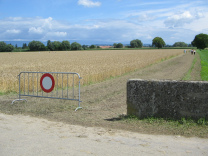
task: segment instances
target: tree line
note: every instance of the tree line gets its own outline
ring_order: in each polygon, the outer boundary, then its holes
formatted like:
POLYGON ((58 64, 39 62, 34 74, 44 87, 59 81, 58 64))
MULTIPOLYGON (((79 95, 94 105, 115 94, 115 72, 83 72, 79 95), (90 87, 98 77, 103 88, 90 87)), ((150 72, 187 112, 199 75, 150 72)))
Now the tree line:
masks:
MULTIPOLYGON (((28 51, 59 51, 78 50, 83 50, 100 48, 99 46, 93 45, 90 46, 86 45, 82 45, 76 42, 73 42, 71 45, 69 41, 65 40, 61 42, 59 41, 51 41, 49 40, 48 39, 46 47, 42 42, 38 41, 32 41, 28 43, 30 44, 23 43, 22 49, 24 49, 28 51)), ((198 48, 199 49, 203 49, 207 47, 208 47, 208 35, 206 34, 201 33, 201 34, 196 35, 193 41, 189 45, 184 42, 175 42, 172 47, 187 47, 194 46, 198 48)), ((15 48, 14 46, 10 44, 6 44, 5 42, 1 41, 0 44, 0 52, 10 52, 18 48, 16 44, 15 48)), ((160 37, 155 37, 152 41, 152 47, 158 48, 162 48, 166 46, 166 44, 164 40, 160 37)), ((143 45, 142 41, 138 39, 133 39, 135 40, 130 41, 130 46, 127 46, 127 48, 141 48, 144 46, 143 45)), ((124 47, 122 43, 114 43, 113 46, 115 48, 122 48, 124 47)))

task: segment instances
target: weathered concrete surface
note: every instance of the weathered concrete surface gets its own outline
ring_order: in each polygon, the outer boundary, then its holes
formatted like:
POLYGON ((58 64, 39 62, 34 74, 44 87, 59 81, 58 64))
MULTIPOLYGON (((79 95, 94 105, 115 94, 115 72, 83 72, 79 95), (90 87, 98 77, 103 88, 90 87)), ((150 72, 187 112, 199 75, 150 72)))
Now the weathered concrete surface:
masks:
POLYGON ((168 118, 179 119, 183 117, 190 118, 188 117, 195 119, 204 118, 208 119, 208 82, 202 81, 181 81, 159 80, 150 80, 132 79, 127 82, 127 115, 134 115, 140 118, 149 117, 161 117, 168 118))

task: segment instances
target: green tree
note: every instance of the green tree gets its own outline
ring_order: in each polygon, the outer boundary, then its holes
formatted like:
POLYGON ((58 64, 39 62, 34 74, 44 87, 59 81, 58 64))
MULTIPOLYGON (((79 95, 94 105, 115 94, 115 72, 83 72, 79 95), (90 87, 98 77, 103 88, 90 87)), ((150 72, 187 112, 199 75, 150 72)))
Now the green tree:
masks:
POLYGON ((89 49, 89 46, 87 45, 82 45, 82 48, 85 50, 89 49))
POLYGON ((115 49, 117 47, 117 43, 115 43, 113 45, 115 49))
POLYGON ((164 47, 166 45, 164 41, 161 37, 155 37, 152 41, 152 45, 153 47, 157 47, 158 49, 164 47))
POLYGON ((71 49, 70 42, 68 41, 62 41, 61 46, 62 50, 67 51, 65 50, 70 50, 71 49))
POLYGON ((175 42, 173 45, 173 47, 189 47, 187 46, 189 45, 184 42, 175 42))
POLYGON ((144 44, 140 41, 142 40, 136 39, 134 40, 133 40, 130 42, 131 48, 141 48, 143 45, 144 44))
POLYGON ((31 41, 28 45, 28 46, 31 52, 32 51, 42 51, 46 50, 46 48, 44 44, 42 42, 38 41, 31 41))
POLYGON ((71 45, 71 50, 81 50, 82 48, 82 47, 79 43, 75 42, 74 41, 71 45))
POLYGON ((188 47, 193 47, 193 45, 192 44, 188 44, 188 47))
POLYGON ((27 49, 28 47, 26 43, 23 43, 22 49, 27 49))
POLYGON ((54 49, 55 50, 57 51, 62 50, 62 43, 58 41, 53 41, 55 42, 52 42, 54 49))
POLYGON ((0 44, 0 52, 5 52, 5 49, 7 44, 5 42, 1 41, 0 44))
POLYGON ((116 48, 123 48, 123 44, 122 43, 118 43, 116 46, 116 48))
POLYGON ((93 49, 97 48, 97 46, 96 45, 92 45, 88 48, 93 49))
POLYGON ((47 46, 49 50, 54 51, 54 49, 55 49, 53 44, 49 39, 47 42, 47 46))
POLYGON ((204 48, 208 47, 208 35, 206 34, 201 33, 201 34, 196 35, 194 39, 191 43, 192 45, 197 47, 199 49, 206 49, 204 48))
POLYGON ((7 46, 6 44, 5 51, 6 52, 12 52, 14 50, 14 46, 10 44, 8 44, 7 46))

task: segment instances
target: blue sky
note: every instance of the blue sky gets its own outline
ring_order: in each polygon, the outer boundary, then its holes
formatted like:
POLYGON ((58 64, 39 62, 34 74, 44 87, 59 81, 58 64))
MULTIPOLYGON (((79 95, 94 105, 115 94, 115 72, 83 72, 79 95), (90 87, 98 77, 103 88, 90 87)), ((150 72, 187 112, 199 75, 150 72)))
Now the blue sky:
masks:
POLYGON ((162 0, 158 1, 152 0, 0 0, 0 41, 33 41, 31 40, 45 41, 49 40, 54 41, 58 41, 69 40, 71 43, 76 41, 82 44, 115 43, 120 43, 129 44, 132 39, 139 39, 144 43, 149 43, 151 44, 154 37, 162 37, 167 44, 173 44, 180 41, 191 43, 191 42, 197 34, 202 33, 208 34, 208 0, 162 0))

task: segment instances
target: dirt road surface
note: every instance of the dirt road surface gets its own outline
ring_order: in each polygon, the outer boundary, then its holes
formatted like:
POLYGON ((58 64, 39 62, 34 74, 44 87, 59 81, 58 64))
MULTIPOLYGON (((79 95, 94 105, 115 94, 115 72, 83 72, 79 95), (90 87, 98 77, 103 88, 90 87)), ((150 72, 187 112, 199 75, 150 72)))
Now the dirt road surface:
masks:
POLYGON ((133 156, 144 155, 191 155, 195 156, 202 155, 208 155, 208 139, 190 138, 186 138, 178 136, 149 135, 119 130, 111 130, 103 128, 84 127, 80 126, 64 124, 60 122, 53 122, 43 119, 26 116, 16 115, 12 116, 10 115, 0 114, 0 156, 32 156, 63 155, 78 156, 76 155, 85 156, 91 155, 108 156, 112 156, 116 155, 125 156, 129 155, 133 156))
MULTIPOLYGON (((182 55, 177 57, 129 74, 110 80, 96 84, 82 87, 81 94, 83 111, 76 112, 67 110, 61 111, 60 107, 47 100, 44 104, 40 102, 45 115, 41 115, 37 107, 39 103, 31 104, 18 104, 14 106, 7 106, 8 100, 1 96, 1 112, 12 114, 18 114, 19 111, 26 115, 12 115, 0 114, 0 155, 3 156, 49 155, 100 155, 104 156, 121 155, 138 155, 208 155, 208 139, 197 138, 195 137, 187 138, 176 135, 156 135, 153 131, 141 130, 140 125, 131 125, 127 123, 119 122, 114 122, 114 118, 126 112, 126 88, 126 83, 129 78, 152 79, 169 79, 180 80, 190 68, 194 58, 192 55, 182 55), (55 108, 60 110, 60 112, 53 112, 55 108), (26 114, 31 114, 38 117, 31 117, 26 114), (44 106, 49 102, 51 107, 44 106), (146 131, 150 134, 142 134, 146 131), (27 109, 25 112, 21 111, 27 109)), ((193 80, 198 80, 197 72, 193 75, 193 80)), ((61 105, 65 110, 64 105, 61 105)))

